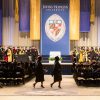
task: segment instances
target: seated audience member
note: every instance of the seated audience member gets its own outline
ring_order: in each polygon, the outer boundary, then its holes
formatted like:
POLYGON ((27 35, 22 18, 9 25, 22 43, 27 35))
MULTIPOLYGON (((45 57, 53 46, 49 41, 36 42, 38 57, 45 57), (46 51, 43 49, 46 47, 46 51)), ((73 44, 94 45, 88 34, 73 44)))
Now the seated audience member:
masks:
POLYGON ((15 47, 12 48, 13 58, 13 62, 15 60, 15 56, 17 53, 17 51, 15 47))
POLYGON ((73 52, 72 56, 72 60, 75 64, 77 61, 76 58, 77 60, 75 52, 73 52))
POLYGON ((24 55, 25 53, 24 49, 25 48, 21 47, 19 53, 19 55, 24 55))
POLYGON ((27 54, 27 47, 24 47, 25 54, 27 54))
POLYGON ((8 60, 7 49, 5 49, 7 48, 3 49, 3 57, 4 61, 8 62, 8 60))
POLYGON ((95 50, 94 50, 97 55, 98 53, 98 49, 99 48, 95 47, 95 50))
POLYGON ((35 60, 38 56, 38 51, 35 47, 35 60))
POLYGON ((13 47, 12 50, 13 54, 16 55, 17 51, 15 47, 13 47))
POLYGON ((89 47, 87 47, 85 53, 85 61, 88 62, 89 62, 89 54, 90 50, 89 52, 89 47))
POLYGON ((79 46, 78 48, 74 47, 74 51, 73 52, 75 53, 76 57, 76 62, 78 62, 79 58, 79 46))
POLYGON ((97 56, 95 52, 93 47, 91 47, 90 58, 91 62, 92 60, 96 60, 96 56, 97 56))
POLYGON ((18 52, 15 54, 19 55, 20 49, 18 46, 16 50, 18 52))
POLYGON ((31 49, 29 48, 27 48, 27 55, 30 56, 31 56, 31 49))
POLYGON ((100 54, 100 47, 98 50, 99 56, 100 54))

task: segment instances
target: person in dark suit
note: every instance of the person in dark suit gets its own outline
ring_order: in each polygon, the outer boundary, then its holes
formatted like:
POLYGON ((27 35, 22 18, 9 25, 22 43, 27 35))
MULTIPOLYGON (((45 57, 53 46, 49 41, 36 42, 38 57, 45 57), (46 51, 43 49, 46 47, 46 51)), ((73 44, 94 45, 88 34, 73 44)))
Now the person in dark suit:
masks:
POLYGON ((97 54, 95 52, 93 47, 91 47, 90 57, 91 61, 91 62, 95 60, 96 60, 96 58, 97 54))
POLYGON ((39 82, 41 82, 41 87, 44 88, 46 87, 43 86, 44 76, 44 70, 43 66, 41 62, 42 58, 41 56, 38 56, 36 65, 35 72, 36 79, 34 84, 33 85, 34 89, 35 87, 35 85, 39 82))
POLYGON ((59 83, 58 87, 61 88, 61 84, 62 78, 61 66, 59 62, 59 57, 57 55, 55 58, 55 63, 54 68, 52 74, 53 77, 54 75, 54 82, 52 83, 51 84, 51 88, 55 82, 57 82, 59 83))
POLYGON ((75 52, 73 52, 72 56, 72 60, 75 64, 77 62, 77 58, 75 52))

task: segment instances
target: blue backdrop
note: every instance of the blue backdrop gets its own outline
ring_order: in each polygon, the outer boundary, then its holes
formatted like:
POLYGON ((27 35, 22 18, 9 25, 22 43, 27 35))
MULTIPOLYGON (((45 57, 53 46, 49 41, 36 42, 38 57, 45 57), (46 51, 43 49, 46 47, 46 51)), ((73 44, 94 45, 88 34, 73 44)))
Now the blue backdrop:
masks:
MULTIPOLYGON (((61 54, 62 55, 69 55, 70 48, 69 41, 69 0, 41 0, 41 54, 44 55, 49 55, 50 53, 50 51, 57 51, 59 52, 60 50, 61 54), (54 14, 57 14, 58 15, 64 20, 65 24, 65 28, 66 28, 64 36, 58 41, 55 42, 53 41, 49 38, 48 37, 45 30, 45 25, 48 18, 54 14)), ((51 30, 46 30, 49 31, 51 30)), ((51 22, 52 24, 52 21, 51 22)))
POLYGON ((30 0, 19 0, 19 30, 22 32, 30 32, 30 0))
POLYGON ((89 32, 90 30, 90 0, 80 0, 80 6, 81 4, 80 11, 80 32, 89 32))
POLYGON ((2 9, 2 0, 0 0, 0 45, 2 45, 2 21, 3 17, 2 19, 3 16, 2 12, 3 14, 2 9))

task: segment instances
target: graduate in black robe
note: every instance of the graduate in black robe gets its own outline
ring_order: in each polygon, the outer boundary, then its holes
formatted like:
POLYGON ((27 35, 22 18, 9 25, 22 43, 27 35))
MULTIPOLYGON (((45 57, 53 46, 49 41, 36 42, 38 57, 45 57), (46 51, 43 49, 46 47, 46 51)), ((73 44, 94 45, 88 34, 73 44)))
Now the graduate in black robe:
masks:
POLYGON ((43 66, 41 62, 42 58, 43 57, 39 56, 38 57, 36 65, 35 72, 36 79, 34 84, 33 85, 34 89, 35 87, 35 85, 39 82, 41 82, 41 87, 44 88, 43 84, 44 78, 44 70, 43 66))
POLYGON ((62 71, 61 66, 59 62, 59 57, 57 55, 55 58, 55 63, 54 68, 52 74, 53 78, 54 76, 54 81, 51 85, 51 88, 55 82, 58 82, 59 83, 58 87, 61 88, 62 75, 62 73, 61 69, 62 71))

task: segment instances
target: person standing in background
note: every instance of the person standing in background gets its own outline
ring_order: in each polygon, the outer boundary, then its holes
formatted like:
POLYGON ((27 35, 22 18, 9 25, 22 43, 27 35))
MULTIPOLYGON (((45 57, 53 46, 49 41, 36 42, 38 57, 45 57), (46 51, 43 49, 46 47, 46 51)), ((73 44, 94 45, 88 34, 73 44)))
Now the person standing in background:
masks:
POLYGON ((2 47, 0 45, 0 60, 4 60, 3 59, 2 47))
POLYGON ((7 54, 8 58, 8 62, 12 62, 12 50, 9 48, 8 47, 7 54))

